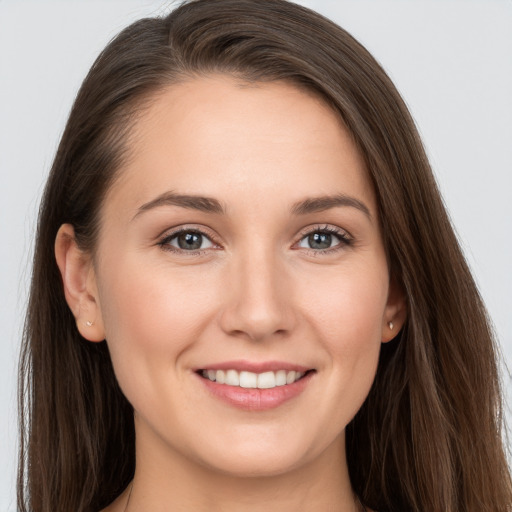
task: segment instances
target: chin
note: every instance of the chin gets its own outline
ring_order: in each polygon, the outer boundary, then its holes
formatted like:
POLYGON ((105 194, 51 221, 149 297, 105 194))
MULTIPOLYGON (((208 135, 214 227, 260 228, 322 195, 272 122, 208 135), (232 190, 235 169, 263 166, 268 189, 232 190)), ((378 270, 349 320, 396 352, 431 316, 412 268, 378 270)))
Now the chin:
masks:
POLYGON ((240 478, 263 478, 279 476, 290 472, 301 466, 300 461, 295 457, 293 461, 280 454, 260 454, 260 457, 250 456, 230 457, 217 462, 214 466, 209 465, 209 468, 228 476, 240 478))
POLYGON ((299 440, 295 442, 283 443, 281 439, 277 442, 271 442, 267 439, 252 443, 239 443, 233 442, 226 444, 229 448, 219 453, 218 449, 210 450, 202 452, 203 464, 209 468, 226 475, 241 477, 263 478, 276 476, 288 473, 308 464, 318 455, 314 449, 304 450, 310 444, 299 440))

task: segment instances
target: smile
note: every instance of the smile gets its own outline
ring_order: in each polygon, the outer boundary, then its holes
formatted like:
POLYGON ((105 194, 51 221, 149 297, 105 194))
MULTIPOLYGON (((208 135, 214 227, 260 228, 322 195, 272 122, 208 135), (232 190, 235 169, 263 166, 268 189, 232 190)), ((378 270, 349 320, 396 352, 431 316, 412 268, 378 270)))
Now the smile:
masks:
POLYGON ((256 373, 248 371, 238 371, 234 369, 222 370, 205 369, 201 371, 201 375, 205 378, 213 382, 230 386, 236 386, 248 389, 270 389, 281 386, 289 385, 299 380, 304 376, 306 372, 290 370, 267 371, 262 373, 256 373))
POLYGON ((289 401, 300 396, 310 384, 317 371, 305 366, 276 361, 254 362, 240 360, 202 366, 194 371, 209 395, 233 407, 251 412, 262 411, 276 408, 289 401))

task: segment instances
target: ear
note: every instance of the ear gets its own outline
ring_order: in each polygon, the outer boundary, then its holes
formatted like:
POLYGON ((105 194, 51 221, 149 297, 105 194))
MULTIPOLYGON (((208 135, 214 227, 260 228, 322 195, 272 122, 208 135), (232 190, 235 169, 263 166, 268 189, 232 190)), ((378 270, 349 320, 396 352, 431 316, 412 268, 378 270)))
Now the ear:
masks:
POLYGON ((407 317, 407 302, 402 288, 398 283, 395 278, 391 277, 388 293, 388 298, 383 318, 382 333, 381 339, 382 343, 388 342, 395 338, 402 328, 407 317))
POLYGON ((81 250, 78 246, 75 238, 74 229, 71 224, 63 224, 59 229, 55 242, 55 256, 62 278, 65 296, 67 302, 76 320, 76 324, 79 332, 86 339, 93 342, 103 341, 105 337, 104 329, 99 300, 95 273, 90 255, 81 250))

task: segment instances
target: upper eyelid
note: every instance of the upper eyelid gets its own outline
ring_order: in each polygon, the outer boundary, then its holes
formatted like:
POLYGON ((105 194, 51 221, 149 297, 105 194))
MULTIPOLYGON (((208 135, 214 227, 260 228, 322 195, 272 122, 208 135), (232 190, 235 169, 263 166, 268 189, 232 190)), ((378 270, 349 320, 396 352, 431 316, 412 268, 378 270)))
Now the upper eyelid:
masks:
MULTIPOLYGON (((191 225, 185 224, 169 228, 167 228, 160 233, 157 237, 162 237, 167 234, 171 236, 178 233, 188 231, 194 231, 210 236, 216 236, 211 234, 211 229, 205 226, 190 224, 191 225)), ((327 231, 335 233, 344 233, 351 236, 347 230, 335 225, 327 224, 316 224, 308 226, 300 230, 298 236, 302 236, 319 231, 327 231)))
POLYGON ((309 226, 301 230, 298 235, 300 240, 306 236, 310 235, 311 233, 320 232, 326 232, 343 237, 352 239, 354 237, 347 230, 335 225, 328 224, 319 225, 309 226))
POLYGON ((182 233, 187 232, 195 232, 207 237, 213 242, 217 237, 212 233, 210 229, 202 226, 201 227, 193 225, 182 225, 172 228, 168 228, 160 233, 157 237, 157 239, 162 240, 172 238, 182 233))

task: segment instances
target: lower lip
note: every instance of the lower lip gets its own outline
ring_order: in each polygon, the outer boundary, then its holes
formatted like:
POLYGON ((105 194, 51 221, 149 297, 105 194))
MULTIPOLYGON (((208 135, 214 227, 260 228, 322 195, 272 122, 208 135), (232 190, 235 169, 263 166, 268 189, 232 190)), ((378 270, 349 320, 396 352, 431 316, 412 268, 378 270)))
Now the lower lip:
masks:
POLYGON ((296 397, 302 393, 310 381, 315 372, 310 372, 294 383, 267 389, 249 388, 245 388, 218 383, 198 375, 197 376, 211 393, 216 397, 232 406, 249 411, 263 411, 275 408, 296 397))

